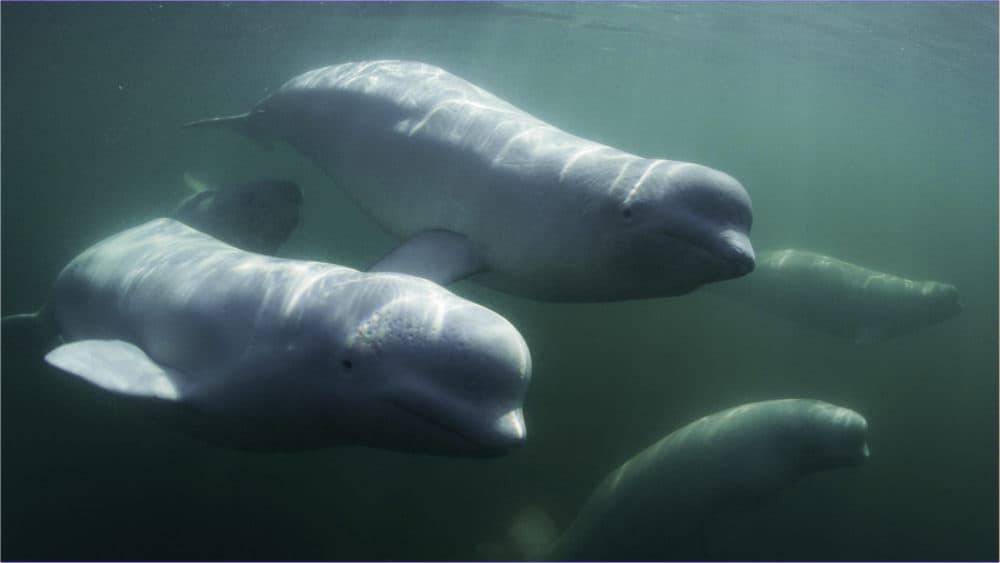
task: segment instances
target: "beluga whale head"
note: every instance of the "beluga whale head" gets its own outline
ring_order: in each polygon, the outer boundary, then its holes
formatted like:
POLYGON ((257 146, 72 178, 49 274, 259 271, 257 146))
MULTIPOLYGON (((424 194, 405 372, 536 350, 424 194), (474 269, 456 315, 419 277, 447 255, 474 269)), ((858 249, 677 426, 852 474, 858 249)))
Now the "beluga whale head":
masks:
POLYGON ((618 234, 612 238, 616 247, 614 265, 633 286, 634 298, 686 294, 704 284, 743 276, 755 268, 755 254, 749 238, 752 221, 751 202, 746 190, 736 179, 718 170, 692 163, 657 160, 650 164, 626 191, 618 193, 612 212, 619 227, 609 230, 618 234))
POLYGON ((353 325, 343 332, 341 319, 333 324, 325 373, 318 374, 316 392, 320 410, 349 409, 351 425, 338 415, 337 432, 347 433, 347 442, 370 444, 395 450, 455 456, 488 457, 502 455, 525 441, 527 435, 521 407, 531 378, 530 352, 519 332, 502 316, 486 308, 460 298, 434 284, 412 276, 393 274, 375 274, 372 281, 381 285, 383 295, 398 286, 398 296, 373 308, 358 308, 353 325), (414 293, 412 285, 426 286, 426 291, 414 293))

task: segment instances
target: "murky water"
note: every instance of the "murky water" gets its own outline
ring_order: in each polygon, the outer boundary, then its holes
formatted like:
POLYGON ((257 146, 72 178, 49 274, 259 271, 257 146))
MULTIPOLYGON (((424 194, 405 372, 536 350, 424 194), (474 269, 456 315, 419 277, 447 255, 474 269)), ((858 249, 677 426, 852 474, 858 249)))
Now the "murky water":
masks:
POLYGON ((166 213, 184 196, 183 173, 217 185, 268 177, 293 178, 306 189, 305 220, 281 253, 364 268, 395 244, 314 166, 285 146, 269 151, 234 136, 180 130, 191 119, 242 112, 290 77, 318 66, 363 59, 408 58, 440 65, 563 129, 644 156, 694 161, 726 171, 744 183, 753 198, 755 248, 803 247, 916 280, 937 280, 957 285, 964 311, 948 321, 880 344, 860 346, 701 292, 680 298, 583 305, 539 303, 460 283, 455 291, 499 311, 517 326, 533 350, 534 379, 526 407, 529 444, 501 460, 455 460, 350 448, 295 454, 252 454, 214 448, 163 428, 136 411, 32 359, 3 352, 2 555, 4 559, 470 559, 495 556, 517 511, 538 506, 564 528, 603 475, 669 431, 708 413, 748 401, 797 396, 827 400, 859 411, 869 419, 872 457, 868 465, 811 476, 781 493, 705 555, 723 559, 997 559, 997 7, 995 3, 558 4, 2 4, 2 313, 32 311, 45 301, 47 285, 70 258, 103 236, 166 213))

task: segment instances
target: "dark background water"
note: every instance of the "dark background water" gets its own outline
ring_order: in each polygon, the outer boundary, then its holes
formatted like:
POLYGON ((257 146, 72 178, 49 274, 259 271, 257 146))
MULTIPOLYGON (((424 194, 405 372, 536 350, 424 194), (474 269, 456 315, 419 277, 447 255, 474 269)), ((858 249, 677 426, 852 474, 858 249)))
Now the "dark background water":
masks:
POLYGON ((360 59, 409 58, 437 64, 574 133, 642 155, 694 161, 727 171, 742 181, 753 197, 755 247, 801 246, 903 276, 957 284, 964 309, 955 319, 882 344, 859 347, 699 292, 683 298, 587 305, 541 304, 461 283, 455 291, 498 310, 519 328, 531 347, 535 373, 526 408, 529 444, 502 460, 453 460, 350 448, 295 454, 253 454, 216 449, 165 429, 120 403, 6 348, 2 360, 2 558, 6 559, 444 559, 481 557, 485 542, 501 542, 517 511, 540 506, 565 527, 599 478, 652 441, 695 418, 745 401, 795 396, 823 399, 860 411, 870 422, 871 463, 808 478, 781 493, 710 557, 735 559, 997 559, 997 4, 241 4, 4 4, 2 8, 2 314, 35 310, 45 299, 47 286, 66 262, 97 239, 167 212, 184 195, 183 172, 217 185, 265 176, 294 178, 307 190, 304 222, 282 254, 364 267, 394 244, 310 163, 284 147, 269 152, 234 136, 180 130, 189 119, 241 112, 290 77, 318 66, 360 59))

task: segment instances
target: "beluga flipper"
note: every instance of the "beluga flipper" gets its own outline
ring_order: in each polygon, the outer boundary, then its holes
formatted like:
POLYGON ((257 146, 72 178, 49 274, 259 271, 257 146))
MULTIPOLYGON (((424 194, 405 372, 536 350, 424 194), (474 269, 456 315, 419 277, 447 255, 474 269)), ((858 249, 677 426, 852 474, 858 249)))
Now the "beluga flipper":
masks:
POLYGON ((297 226, 301 218, 303 201, 302 189, 296 183, 288 180, 265 179, 218 189, 209 187, 189 174, 184 174, 184 181, 193 193, 179 203, 173 211, 171 217, 189 226, 243 250, 264 254, 273 254, 288 238, 297 226))
POLYGON ((517 295, 550 301, 604 301, 682 295, 708 283, 740 276, 753 270, 755 258, 749 235, 752 219, 750 199, 742 185, 730 175, 699 164, 641 157, 566 133, 441 68, 419 62, 378 60, 318 68, 291 79, 245 114, 190 123, 187 127, 231 129, 263 142, 285 141, 324 170, 363 208, 403 244, 374 268, 416 274, 447 283, 470 275, 474 281, 517 295), (432 233, 452 233, 453 238, 427 245, 432 233), (434 246, 449 258, 425 261, 434 246))
POLYGON ((463 236, 449 231, 432 230, 420 233, 404 242, 369 268, 368 272, 400 272, 421 277, 442 285, 447 285, 486 270, 486 265, 470 240, 463 236))
POLYGON ((147 356, 144 351, 132 344, 121 340, 83 340, 61 345, 46 354, 45 359, 50 364, 80 377, 106 390, 127 395, 175 401, 182 399, 179 388, 183 385, 183 377, 174 370, 158 364, 147 356))

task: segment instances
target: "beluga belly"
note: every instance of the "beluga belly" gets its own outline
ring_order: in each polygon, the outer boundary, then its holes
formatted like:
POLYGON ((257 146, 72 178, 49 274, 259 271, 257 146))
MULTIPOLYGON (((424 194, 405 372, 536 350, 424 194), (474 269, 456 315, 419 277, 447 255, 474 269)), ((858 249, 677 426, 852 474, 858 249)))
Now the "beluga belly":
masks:
POLYGON ((526 439, 521 407, 530 378, 530 354, 519 332, 499 314, 460 298, 428 280, 401 274, 362 272, 331 264, 274 258, 239 250, 172 219, 158 219, 112 236, 87 249, 64 268, 54 284, 51 299, 39 314, 4 317, 4 330, 19 329, 33 321, 58 334, 65 343, 47 353, 47 362, 117 396, 150 402, 177 415, 176 419, 211 441, 240 448, 290 450, 349 444, 441 455, 499 456, 526 439))
POLYGON ((323 169, 386 229, 404 241, 371 269, 411 273, 444 284, 469 276, 496 289, 536 299, 560 301, 601 301, 682 295, 706 283, 742 276, 753 269, 755 256, 749 238, 752 217, 749 195, 738 181, 723 172, 694 163, 645 158, 569 134, 521 110, 469 82, 430 64, 385 59, 319 68, 293 78, 245 114, 198 121, 187 126, 232 128, 264 143, 284 140, 323 169))

